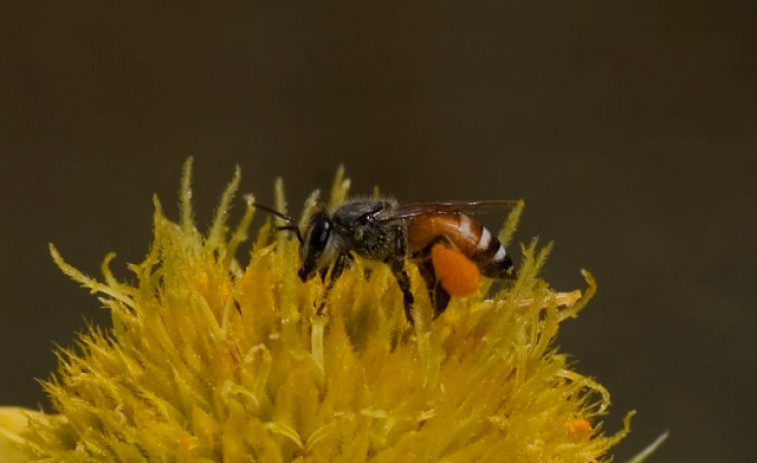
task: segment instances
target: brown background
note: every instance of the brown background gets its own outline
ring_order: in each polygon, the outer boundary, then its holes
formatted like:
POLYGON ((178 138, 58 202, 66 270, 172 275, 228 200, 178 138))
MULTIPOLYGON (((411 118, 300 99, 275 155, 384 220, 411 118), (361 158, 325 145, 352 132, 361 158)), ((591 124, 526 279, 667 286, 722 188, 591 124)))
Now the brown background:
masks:
POLYGON ((284 175, 295 211, 311 188, 327 187, 336 165, 345 162, 357 192, 368 192, 376 183, 402 200, 525 198, 528 206, 517 238, 524 242, 537 235, 557 243, 545 276, 559 289, 581 287, 579 268, 590 268, 600 284, 600 294, 578 320, 566 323, 559 337, 561 348, 576 355, 579 370, 597 377, 613 392, 614 406, 607 427, 615 430, 627 409, 638 409, 631 437, 616 451, 620 462, 669 428, 672 436, 652 461, 755 461, 756 376, 754 283, 757 120, 757 4, 753 1, 588 1, 380 2, 362 6, 324 2, 243 2, 226 8, 195 0, 174 8, 161 2, 110 2, 6 1, 0 4, 0 278, 0 404, 48 405, 33 377, 46 378, 55 365, 51 344, 69 345, 86 320, 108 322, 97 300, 68 280, 51 264, 46 245, 52 239, 69 261, 93 275, 108 250, 120 253, 115 268, 143 258, 151 235, 151 195, 156 191, 173 216, 181 164, 187 155, 196 156, 198 217, 207 225, 218 194, 237 162, 243 169, 243 188, 269 203, 274 175, 284 175))

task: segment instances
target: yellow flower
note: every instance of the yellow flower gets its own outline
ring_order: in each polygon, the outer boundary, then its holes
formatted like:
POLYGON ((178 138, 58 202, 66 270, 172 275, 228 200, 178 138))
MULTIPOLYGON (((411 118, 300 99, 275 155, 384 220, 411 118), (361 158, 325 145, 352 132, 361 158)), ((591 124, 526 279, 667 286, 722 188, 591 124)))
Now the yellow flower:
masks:
MULTIPOLYGON (((407 265, 416 299, 414 327, 405 320, 400 291, 388 267, 359 259, 339 280, 326 299, 320 278, 301 284, 297 278, 299 244, 286 233, 276 233, 270 220, 260 229, 245 266, 235 258, 254 214, 253 197, 245 197, 247 208, 239 225, 229 231, 225 219, 241 177, 238 170, 223 195, 210 231, 204 236, 194 224, 190 202, 191 161, 186 163, 182 184, 180 222, 169 221, 155 199, 154 241, 144 263, 129 266, 133 282, 118 281, 108 268, 114 254, 106 256, 100 282, 69 266, 51 244, 52 257, 63 272, 96 294, 112 314, 112 326, 106 330, 94 328, 79 337, 76 348, 59 351, 60 370, 45 386, 57 415, 8 408, 0 409, 0 461, 89 462, 445 462, 590 462, 608 459, 608 450, 628 432, 629 413, 619 433, 609 436, 602 431, 602 418, 609 405, 609 394, 600 384, 574 371, 565 354, 558 352, 553 342, 561 322, 576 316, 595 292, 594 280, 584 271, 588 289, 559 294, 537 276, 550 248, 538 249, 535 241, 525 247, 517 281, 508 289, 494 290, 486 279, 475 295, 453 299, 446 313, 434 320, 422 279, 414 265, 407 265), (315 309, 325 302, 323 316, 315 309)), ((331 206, 344 200, 349 183, 339 173, 332 192, 331 206)), ((514 230, 520 208, 511 215, 500 237, 506 242, 514 230)), ((278 209, 284 210, 283 187, 277 181, 278 209)), ((306 203, 306 212, 318 201, 316 194, 306 203)))

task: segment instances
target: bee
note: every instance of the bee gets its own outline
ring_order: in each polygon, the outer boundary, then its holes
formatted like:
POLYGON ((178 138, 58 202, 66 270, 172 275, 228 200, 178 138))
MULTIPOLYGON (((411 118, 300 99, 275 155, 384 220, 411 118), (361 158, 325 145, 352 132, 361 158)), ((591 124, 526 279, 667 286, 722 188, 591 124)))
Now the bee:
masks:
POLYGON ((434 248, 440 245, 464 258, 457 263, 472 264, 485 276, 497 279, 514 279, 516 275, 513 263, 505 248, 489 230, 469 216, 477 213, 498 211, 511 208, 517 203, 509 200, 401 203, 389 198, 355 198, 347 201, 331 212, 324 209, 317 210, 308 219, 303 234, 291 217, 265 206, 255 205, 285 220, 288 224, 278 228, 295 232, 300 243, 299 252, 301 265, 298 272, 299 279, 305 282, 319 275, 324 279, 331 269, 330 278, 326 289, 327 293, 356 255, 369 260, 383 262, 389 266, 403 294, 404 312, 409 323, 413 324, 412 312, 414 300, 405 266, 407 260, 415 261, 425 282, 437 316, 444 312, 451 298, 450 292, 440 281, 440 265, 434 248))

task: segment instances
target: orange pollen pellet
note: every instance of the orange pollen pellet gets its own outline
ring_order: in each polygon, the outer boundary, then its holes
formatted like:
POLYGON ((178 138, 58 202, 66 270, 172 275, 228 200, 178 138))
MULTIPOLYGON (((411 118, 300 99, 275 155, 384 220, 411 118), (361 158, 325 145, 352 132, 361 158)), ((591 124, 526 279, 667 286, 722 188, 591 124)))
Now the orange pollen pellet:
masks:
POLYGON ((450 295, 458 297, 470 295, 478 290, 480 279, 480 271, 475 263, 459 251, 450 248, 442 244, 438 243, 432 247, 431 256, 435 272, 440 281, 442 286, 450 295))
POLYGON ((569 435, 574 436, 582 436, 587 434, 593 430, 589 421, 585 419, 574 419, 569 421, 565 425, 569 435))

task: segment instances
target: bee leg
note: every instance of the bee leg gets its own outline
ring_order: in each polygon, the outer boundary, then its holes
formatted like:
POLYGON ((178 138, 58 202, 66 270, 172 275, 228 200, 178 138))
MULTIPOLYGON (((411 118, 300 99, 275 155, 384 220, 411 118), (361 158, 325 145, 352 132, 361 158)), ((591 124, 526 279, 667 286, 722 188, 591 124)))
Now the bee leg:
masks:
POLYGON ((391 269, 396 279, 403 294, 403 299, 404 311, 409 324, 414 325, 414 323, 412 311, 414 303, 414 298, 410 288, 411 286, 409 277, 403 267, 404 260, 392 262, 391 269))
POLYGON ((443 287, 440 283, 436 275, 433 263, 430 258, 430 256, 427 256, 418 262, 418 268, 426 284, 427 290, 433 306, 434 308, 434 316, 437 317, 445 311, 450 301, 451 296, 443 287))
POLYGON ((340 278, 343 272, 350 262, 352 258, 348 253, 343 252, 338 255, 333 266, 330 277, 329 288, 333 287, 334 284, 337 279, 340 278))
POLYGON ((440 316, 447 308, 452 296, 445 290, 437 276, 431 257, 431 250, 434 245, 440 243, 448 246, 452 246, 449 239, 445 236, 441 236, 435 239, 424 248, 413 256, 418 262, 418 268, 426 284, 429 297, 434 308, 434 317, 440 316))
POLYGON ((406 318, 412 326, 414 323, 412 312, 414 301, 414 297, 411 291, 411 285, 409 277, 404 269, 404 265, 407 253, 407 245, 406 232, 398 226, 394 228, 394 243, 395 251, 388 263, 394 275, 403 294, 403 302, 406 318))
MULTIPOLYGON (((331 269, 330 278, 328 282, 323 295, 323 299, 316 311, 316 315, 322 315, 329 293, 347 266, 352 260, 352 256, 346 252, 342 252, 337 257, 331 269)), ((326 271, 321 275, 323 280, 326 276, 326 271)))

